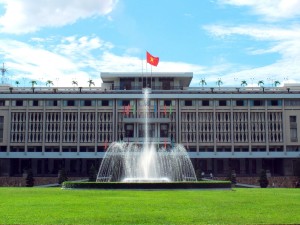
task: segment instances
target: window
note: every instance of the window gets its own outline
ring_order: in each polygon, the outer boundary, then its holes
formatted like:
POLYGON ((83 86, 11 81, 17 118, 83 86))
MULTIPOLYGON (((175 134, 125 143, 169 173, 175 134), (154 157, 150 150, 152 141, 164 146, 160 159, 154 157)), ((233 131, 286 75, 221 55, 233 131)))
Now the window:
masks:
POLYGON ((160 137, 168 137, 168 135, 169 125, 167 124, 161 124, 160 127, 160 137))
POLYGON ((130 105, 130 100, 123 100, 122 102, 122 106, 126 106, 130 105))
POLYGON ((23 106, 23 100, 16 100, 16 106, 23 106))
POLYGON ((242 100, 236 100, 236 106, 245 106, 244 101, 242 100))
POLYGON ((73 100, 67 100, 67 106, 75 106, 75 101, 73 100))
POLYGON ((0 100, 0 106, 5 106, 5 100, 0 100))
POLYGON ((209 106, 209 100, 203 100, 202 102, 202 106, 209 106))
POLYGON ((226 106, 227 105, 227 101, 225 100, 219 100, 219 106, 226 106))
POLYGON ((191 100, 185 100, 184 105, 187 106, 193 106, 193 101, 191 100))
POLYGON ((102 106, 109 106, 109 100, 102 100, 101 105, 102 106))
POLYGON ((253 106, 263 106, 264 105, 264 101, 262 100, 253 100, 253 106))
POLYGON ((125 124, 125 137, 134 137, 134 124, 125 124))
POLYGON ((296 116, 291 116, 289 117, 290 119, 290 141, 292 142, 296 142, 298 141, 297 134, 297 121, 296 123, 297 119, 296 116))
POLYGON ((4 116, 0 116, 0 142, 3 142, 3 130, 4 120, 4 116))
POLYGON ((49 100, 46 102, 46 106, 58 106, 58 100, 49 100))
POLYGON ((290 123, 295 123, 296 121, 296 116, 290 116, 290 123))
POLYGON ((33 100, 32 105, 33 106, 39 106, 39 101, 37 100, 33 100))
POLYGON ((171 106, 172 105, 172 101, 170 100, 164 100, 164 105, 169 106, 171 106))
POLYGON ((297 128, 291 128, 290 130, 290 134, 291 142, 297 142, 298 141, 297 138, 297 128))
POLYGON ((83 102, 83 106, 92 106, 92 101, 90 100, 84 100, 83 102))
POLYGON ((269 106, 281 106, 282 105, 282 101, 280 100, 269 100, 268 103, 269 106))

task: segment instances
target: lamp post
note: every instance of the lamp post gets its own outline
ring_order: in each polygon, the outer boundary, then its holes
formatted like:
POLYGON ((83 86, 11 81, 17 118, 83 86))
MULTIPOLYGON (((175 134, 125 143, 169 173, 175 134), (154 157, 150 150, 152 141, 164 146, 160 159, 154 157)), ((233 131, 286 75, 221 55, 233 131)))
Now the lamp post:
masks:
POLYGON ((238 78, 236 77, 234 77, 234 82, 235 84, 238 80, 238 78))
POLYGON ((253 87, 254 78, 252 78, 254 77, 250 78, 251 82, 251 86, 253 87))

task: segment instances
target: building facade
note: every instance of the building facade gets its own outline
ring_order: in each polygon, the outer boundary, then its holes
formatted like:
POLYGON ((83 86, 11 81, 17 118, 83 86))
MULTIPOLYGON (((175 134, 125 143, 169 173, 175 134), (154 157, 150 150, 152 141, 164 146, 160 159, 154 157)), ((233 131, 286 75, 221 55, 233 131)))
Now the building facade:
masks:
POLYGON ((294 163, 300 156, 300 144, 298 124, 300 124, 300 86, 292 85, 281 87, 256 88, 252 87, 189 87, 194 73, 100 73, 103 83, 101 87, 84 88, 80 87, 39 87, 29 88, 4 86, 0 86, 0 176, 20 176, 26 168, 32 168, 35 176, 55 176, 60 168, 64 167, 70 175, 86 175, 92 164, 98 166, 109 144, 116 141, 143 143, 144 137, 144 99, 143 88, 148 87, 152 89, 149 95, 149 137, 159 147, 163 146, 168 148, 177 143, 185 146, 195 167, 207 173, 224 176, 233 168, 239 176, 256 176, 262 168, 269 170, 271 174, 288 176, 294 174, 294 163))

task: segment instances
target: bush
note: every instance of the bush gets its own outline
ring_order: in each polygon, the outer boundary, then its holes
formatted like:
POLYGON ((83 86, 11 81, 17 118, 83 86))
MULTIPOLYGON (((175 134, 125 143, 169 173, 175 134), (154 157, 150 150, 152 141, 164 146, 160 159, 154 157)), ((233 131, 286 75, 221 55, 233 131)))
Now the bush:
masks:
POLYGON ((97 171, 94 166, 95 165, 92 165, 89 171, 89 180, 87 181, 91 182, 95 182, 97 178, 97 171))
POLYGON ((68 179, 65 169, 61 169, 60 171, 59 169, 58 176, 58 184, 60 184, 60 186, 63 182, 68 181, 68 179))
POLYGON ((260 185, 261 188, 266 188, 268 186, 269 182, 267 178, 266 170, 261 170, 260 176, 258 181, 260 185))
POLYGON ((26 187, 33 187, 34 185, 34 179, 33 174, 31 169, 28 169, 25 173, 25 179, 26 187))

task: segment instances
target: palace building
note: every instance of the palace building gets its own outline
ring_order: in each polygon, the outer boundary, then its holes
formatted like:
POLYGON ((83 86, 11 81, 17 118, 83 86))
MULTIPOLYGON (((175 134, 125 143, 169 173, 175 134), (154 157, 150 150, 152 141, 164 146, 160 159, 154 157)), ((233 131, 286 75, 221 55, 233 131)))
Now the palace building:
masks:
POLYGON ((300 125, 300 86, 291 84, 280 87, 190 87, 193 73, 120 73, 103 72, 101 76, 103 82, 101 87, 22 87, 0 86, 0 176, 21 176, 25 169, 31 168, 35 176, 56 176, 59 169, 64 167, 70 175, 86 175, 92 164, 99 165, 109 144, 115 141, 134 142, 140 145, 144 140, 144 119, 143 88, 147 87, 151 88, 149 108, 149 139, 158 146, 169 148, 178 143, 185 146, 195 167, 207 173, 211 172, 216 176, 223 176, 233 169, 240 176, 256 176, 262 168, 269 170, 271 174, 282 176, 293 176, 295 160, 300 157, 300 144, 298 124, 300 125))

